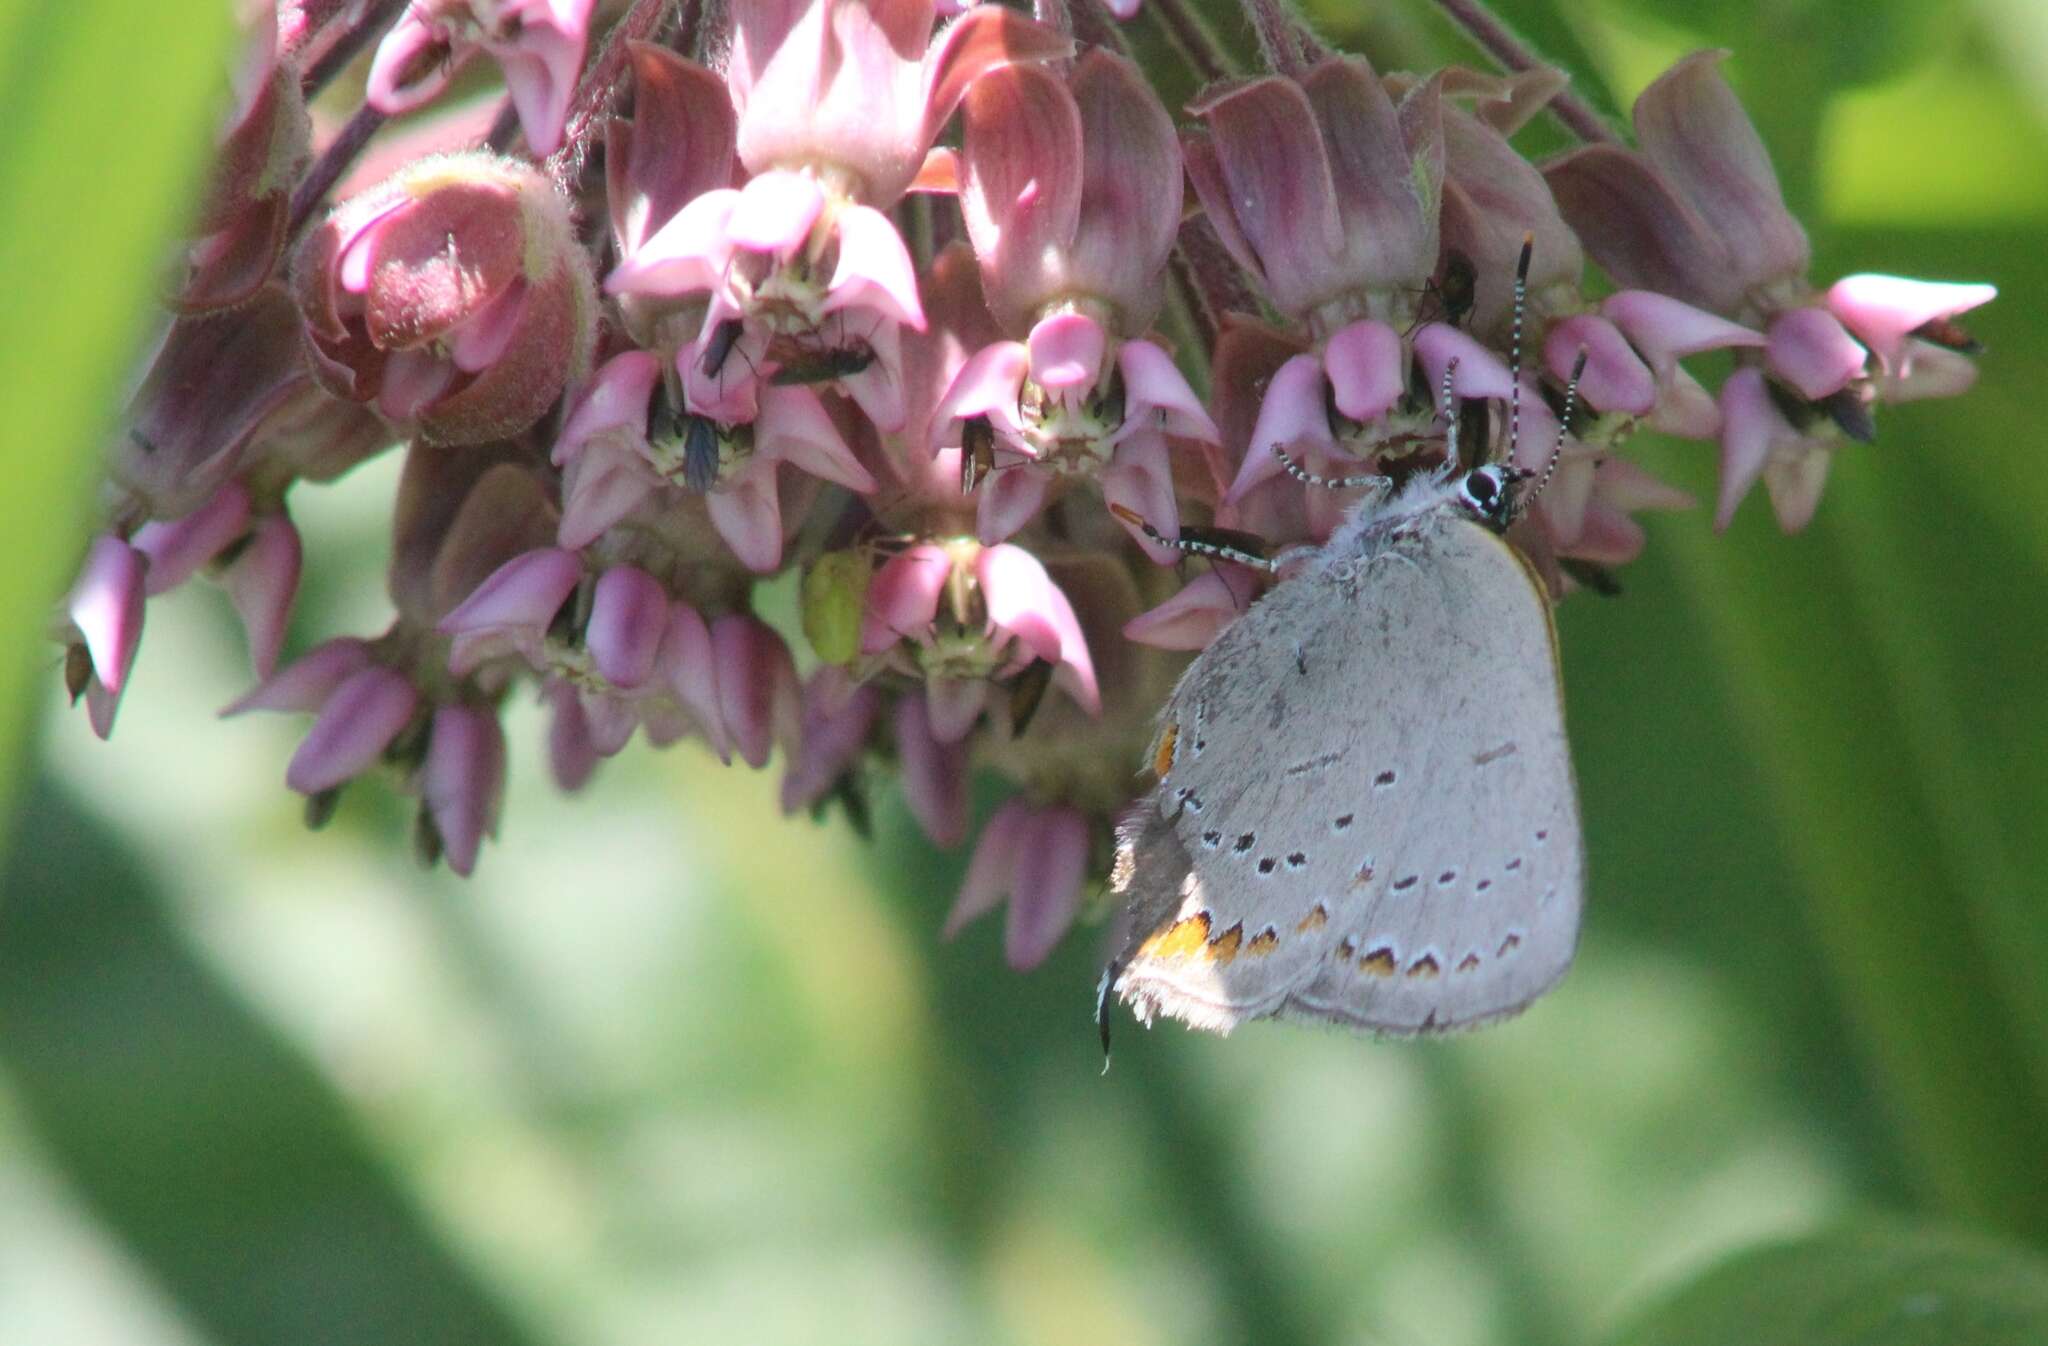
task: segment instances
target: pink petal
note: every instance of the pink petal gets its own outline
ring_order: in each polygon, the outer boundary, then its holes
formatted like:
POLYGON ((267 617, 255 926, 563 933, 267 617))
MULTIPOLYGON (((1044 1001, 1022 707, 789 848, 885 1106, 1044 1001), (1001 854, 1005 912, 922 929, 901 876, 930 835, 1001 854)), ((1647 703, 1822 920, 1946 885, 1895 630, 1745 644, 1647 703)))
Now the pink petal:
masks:
POLYGON ((790 254, 807 239, 825 204, 825 194, 815 179, 807 173, 772 169, 753 176, 741 190, 727 225, 727 238, 739 247, 780 257, 790 254))
POLYGON ((641 721, 635 700, 605 690, 580 686, 577 694, 581 705, 591 748, 600 757, 612 757, 624 750, 641 721))
POLYGON ((103 534, 94 540, 68 601, 68 616, 79 631, 91 657, 94 676, 117 701, 137 651, 144 620, 147 561, 141 553, 115 537, 103 534))
POLYGON ((933 731, 925 697, 912 693, 897 697, 892 714, 905 803, 932 844, 948 849, 958 846, 965 838, 968 820, 967 746, 962 735, 950 743, 942 742, 933 731))
POLYGON ((903 381, 904 367, 901 345, 901 327, 896 323, 877 317, 867 339, 875 357, 864 369, 840 377, 838 384, 874 425, 877 430, 890 435, 903 429, 907 419, 908 409, 903 381))
POLYGON ((1773 459, 1764 468, 1764 482, 1776 517, 1782 531, 1790 535, 1801 531, 1809 524, 1815 513, 1833 457, 1832 451, 1817 447, 1809 447, 1802 452, 1773 459))
POLYGON ((1769 369, 1813 402, 1831 396, 1864 372, 1868 353, 1826 309, 1809 307, 1790 310, 1778 316, 1770 325, 1766 358, 1769 369))
POLYGON ((1026 461, 1007 464, 984 480, 977 505, 977 538, 987 546, 1003 541, 1027 525, 1045 505, 1052 485, 1052 478, 1048 472, 1026 461))
POLYGON ((1626 290, 1607 297, 1600 306, 1600 313, 1614 323, 1661 374, 1670 361, 1712 349, 1764 346, 1764 335, 1666 295, 1646 290, 1626 290))
POLYGON ((1498 355, 1462 330, 1443 323, 1429 323, 1419 331, 1413 341, 1415 355, 1425 374, 1433 404, 1441 400, 1444 374, 1452 358, 1458 361, 1452 384, 1453 396, 1463 399, 1508 399, 1513 389, 1513 378, 1508 366, 1498 355))
POLYGON ((339 786, 373 765, 413 717, 420 695, 412 683, 395 669, 373 664, 351 675, 334 689, 287 767, 286 786, 308 796, 339 786))
POLYGON ((875 572, 868 586, 861 638, 861 653, 878 654, 903 639, 928 630, 936 619, 939 603, 953 563, 945 549, 935 544, 918 544, 890 558, 875 572))
POLYGON ((260 682, 254 689, 219 712, 224 718, 252 710, 309 713, 319 710, 332 696, 337 686, 373 664, 370 649, 364 640, 345 637, 327 641, 260 682))
POLYGON ((1637 416, 1647 415, 1656 404, 1657 388, 1653 374, 1613 323, 1592 314, 1577 314, 1555 324, 1545 338, 1542 354, 1545 368, 1562 383, 1568 383, 1582 352, 1587 360, 1578 385, 1578 395, 1583 404, 1599 412, 1619 412, 1637 416))
POLYGON ((1124 427, 1117 432, 1119 439, 1138 430, 1151 418, 1146 414, 1157 412, 1159 427, 1167 433, 1219 445, 1223 437, 1195 392, 1167 352, 1150 341, 1139 339, 1122 342, 1118 351, 1118 365, 1125 382, 1127 410, 1124 427))
POLYGON ((1323 364, 1338 410, 1355 422, 1369 423, 1388 413, 1405 389, 1407 370, 1400 334, 1385 323, 1369 319, 1350 323, 1331 336, 1325 346, 1323 364))
POLYGON ((1005 544, 985 548, 976 559, 977 578, 992 628, 1012 632, 1034 645, 1039 657, 1053 659, 1033 631, 1041 626, 1056 638, 1059 668, 1054 677, 1090 715, 1099 715, 1101 707, 1099 690, 1086 640, 1072 606, 1036 557, 1022 548, 1005 544))
POLYGON ((1657 405, 1644 424, 1650 430, 1680 438, 1703 441, 1718 441, 1722 424, 1720 409, 1712 394, 1680 366, 1673 365, 1669 375, 1660 380, 1657 405))
POLYGON ((711 635, 716 661, 720 705, 727 732, 743 760, 757 769, 765 765, 773 746, 783 745, 786 757, 795 751, 801 730, 801 692, 791 657, 780 637, 758 619, 742 614, 727 614, 711 624, 711 635))
POLYGON ((151 597, 177 587, 244 533, 250 513, 249 491, 238 481, 230 481, 198 509, 178 520, 148 523, 134 533, 130 544, 149 559, 145 590, 151 597))
POLYGON ((961 421, 987 414, 993 424, 1015 437, 1023 428, 1017 408, 1022 386, 1030 367, 1030 353, 1023 343, 1005 340, 982 347, 961 366, 935 408, 931 420, 931 451, 961 443, 961 421))
POLYGON ((447 334, 448 358, 456 368, 466 373, 478 373, 496 364, 522 333, 530 305, 531 287, 522 279, 513 283, 471 317, 447 334))
POLYGON ((551 709, 548 743, 550 770, 559 788, 566 792, 578 791, 589 779, 600 759, 591 737, 589 724, 579 697, 571 684, 554 680, 545 687, 544 695, 551 709))
POLYGON ((927 325, 917 289, 915 269, 905 245, 888 217, 868 206, 843 206, 836 219, 839 248, 838 263, 822 307, 826 312, 870 309, 922 333, 927 325))
POLYGON ((1196 577, 1164 602, 1128 621, 1121 631, 1131 641, 1166 650, 1201 650, 1244 611, 1257 592, 1250 578, 1238 578, 1235 588, 1226 572, 1218 568, 1196 577))
POLYGON ((1013 888, 1015 875, 1033 813, 1023 799, 1012 799, 1003 804, 983 827, 963 879, 962 885, 942 929, 941 938, 951 940, 970 922, 994 909, 1013 888))
MULTIPOLYGON (((1166 441, 1158 432, 1126 438, 1117 448, 1111 465, 1100 474, 1099 485, 1106 505, 1131 511, 1165 538, 1179 536, 1179 514, 1166 441)), ((1179 550, 1151 541, 1140 528, 1117 515, 1119 520, 1150 559, 1162 566, 1176 565, 1183 557, 1179 550)))
POLYGON ((960 208, 983 273, 985 297, 1001 323, 1011 330, 1029 323, 1032 312, 1059 286, 1081 214, 1084 141, 1081 118, 1065 78, 1042 66, 1013 65, 984 76, 969 89, 963 108, 960 208))
POLYGON ((714 528, 744 566, 760 574, 772 573, 780 565, 784 539, 774 460, 758 456, 703 498, 714 528))
POLYGON ((582 579, 582 562, 576 553, 559 547, 526 552, 503 564, 437 624, 438 631, 450 635, 517 629, 542 634, 582 579))
POLYGON ((1742 105, 1716 68, 1727 52, 1703 51, 1684 58, 1650 85, 1636 101, 1633 117, 1641 150, 1677 188, 1735 259, 1740 289, 1768 279, 1803 275, 1808 263, 1806 235, 1786 209, 1768 153, 1742 105))
POLYGON ((605 430, 628 428, 643 438, 654 388, 660 377, 660 362, 652 353, 635 349, 618 355, 601 366, 575 403, 549 456, 557 467, 565 466, 594 435, 605 430))
POLYGON ((669 605, 666 593, 653 577, 633 566, 615 566, 602 573, 595 586, 585 642, 600 675, 619 690, 635 690, 652 678, 667 625, 669 605))
POLYGON ((289 619, 302 571, 302 545, 298 531, 286 514, 263 515, 246 544, 221 577, 246 631, 254 673, 260 679, 268 678, 274 670, 289 627, 289 619))
POLYGON ((563 476, 564 509, 557 527, 557 540, 563 548, 579 549, 588 546, 655 494, 656 481, 644 462, 635 455, 595 447, 579 456, 563 476))
POLYGON ((1108 337, 1100 324, 1084 313, 1070 312, 1050 315, 1033 325, 1028 337, 1030 377, 1043 388, 1054 393, 1083 392, 1094 386, 1102 369, 1108 337))
POLYGON ((1931 321, 1948 319, 1995 299, 1998 290, 1993 285, 1932 282, 1868 273, 1844 277, 1831 286, 1826 295, 1827 308, 1890 368, 1901 365, 1908 335, 1931 321))
POLYGON ((483 837, 496 831, 506 772, 506 750, 503 731, 495 714, 473 707, 447 704, 434 713, 428 746, 420 777, 421 798, 441 839, 443 857, 452 871, 465 877, 472 873, 483 837))
POLYGON ((389 420, 402 424, 416 421, 427 407, 449 389, 456 376, 455 367, 445 358, 430 351, 394 350, 388 354, 375 402, 376 410, 389 420))
POLYGON ((881 709, 881 694, 874 686, 854 686, 843 668, 828 664, 815 672, 804 688, 801 751, 787 763, 779 797, 782 810, 787 815, 816 804, 860 758, 881 709))
POLYGON ((727 237, 727 224, 740 197, 737 189, 723 188, 699 195, 656 231, 636 253, 624 259, 605 280, 604 290, 611 295, 638 294, 679 297, 720 287, 734 251, 727 237))
POLYGON ((1325 377, 1321 362, 1312 353, 1291 357, 1273 374, 1262 402, 1248 450, 1224 501, 1236 504, 1257 486, 1283 471, 1278 458, 1271 450, 1278 444, 1300 460, 1295 447, 1305 442, 1328 444, 1332 436, 1324 403, 1325 377))
POLYGON ((720 760, 729 765, 732 749, 726 731, 719 697, 717 660, 710 632, 702 616, 688 604, 672 604, 659 662, 668 688, 692 719, 720 760))
POLYGON ((757 454, 790 463, 816 477, 865 495, 876 490, 875 480, 854 456, 816 394, 808 388, 766 386, 760 390, 760 415, 755 427, 757 454))
POLYGON ((1762 473, 1775 438, 1791 430, 1771 403, 1762 371, 1752 367, 1738 370, 1724 382, 1719 401, 1723 417, 1719 493, 1715 523, 1716 531, 1728 528, 1736 508, 1762 473))
POLYGON ((1039 811, 1020 840, 1013 870, 1012 893, 1006 921, 1005 950, 1010 967, 1027 972, 1042 962, 1063 936, 1077 914, 1090 845, 1086 818, 1075 808, 1057 807, 1039 811))
POLYGON ((1881 375, 1878 385, 1881 400, 1887 403, 1902 403, 1916 400, 1957 396, 1974 386, 1979 374, 1977 363, 1965 354, 1913 339, 1905 344, 1903 358, 1893 371, 1881 375))
POLYGON ((935 742, 946 746, 963 745, 986 706, 990 685, 980 679, 959 679, 933 676, 926 681, 924 700, 929 732, 935 742))
POLYGON ((371 62, 365 90, 366 102, 387 116, 397 116, 427 104, 444 90, 473 49, 450 44, 436 25, 410 8, 381 41, 371 62), (450 46, 450 54, 444 59, 428 55, 439 47, 450 46), (415 81, 404 85, 400 81, 409 73, 415 81))
POLYGON ((558 16, 554 24, 528 21, 511 49, 498 43, 489 44, 501 67, 528 146, 536 156, 549 156, 559 147, 576 78, 582 62, 587 31, 589 0, 583 0, 581 20, 565 25, 558 16))

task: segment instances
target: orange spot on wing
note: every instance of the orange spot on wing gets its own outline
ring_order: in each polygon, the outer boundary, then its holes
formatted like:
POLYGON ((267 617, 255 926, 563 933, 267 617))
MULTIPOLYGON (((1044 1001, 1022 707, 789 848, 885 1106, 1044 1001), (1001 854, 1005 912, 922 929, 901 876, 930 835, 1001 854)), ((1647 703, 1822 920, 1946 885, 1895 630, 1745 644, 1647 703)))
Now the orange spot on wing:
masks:
POLYGON ((1169 721, 1163 728, 1154 750, 1154 756, 1152 765, 1155 776, 1164 777, 1170 770, 1174 762, 1178 730, 1177 722, 1169 721))
POLYGON ((1327 909, 1319 903, 1297 924, 1297 931, 1305 933, 1323 927, 1327 922, 1328 916, 1327 909))
POLYGON ((1242 940, 1242 926, 1240 922, 1232 926, 1207 946, 1206 956, 1218 964, 1228 964, 1237 956, 1242 940))
POLYGON ((1432 955, 1425 955, 1413 962, 1407 970, 1407 976, 1417 978, 1433 978, 1438 975, 1440 969, 1437 961, 1432 955))
POLYGON ((1468 953, 1457 965, 1456 970, 1461 973, 1476 970, 1480 965, 1480 958, 1474 953, 1468 953))
POLYGON ((1262 931, 1246 944, 1244 951, 1247 955, 1257 955, 1262 956, 1271 952, 1277 945, 1277 933, 1269 927, 1262 931))
POLYGON ((1358 966, 1360 970, 1374 976, 1391 977, 1396 973, 1397 966, 1394 954, 1391 949, 1383 947, 1375 949, 1359 960, 1358 966))
POLYGON ((1193 956, 1207 950, 1210 925, 1208 913, 1198 913, 1194 916, 1174 923, 1150 936, 1140 947, 1139 955, 1164 958, 1193 956))

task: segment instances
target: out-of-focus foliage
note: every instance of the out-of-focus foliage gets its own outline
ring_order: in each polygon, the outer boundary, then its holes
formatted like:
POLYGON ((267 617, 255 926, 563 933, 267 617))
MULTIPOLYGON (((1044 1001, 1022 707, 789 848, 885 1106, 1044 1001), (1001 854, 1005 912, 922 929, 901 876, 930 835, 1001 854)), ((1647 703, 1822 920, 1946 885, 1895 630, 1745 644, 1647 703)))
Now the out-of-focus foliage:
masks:
POLYGON ((1733 1257, 1647 1315, 1643 1323, 1619 1337, 1620 1346, 1715 1346, 1738 1341, 1748 1346, 2027 1346, 2048 1339, 2048 1264, 2036 1256, 1981 1239, 1938 1233, 1916 1233, 1883 1225, 1832 1232, 1812 1240, 1770 1246, 1733 1257))
MULTIPOLYGON (((1090 1017, 1096 951, 1084 930, 1032 977, 1006 972, 991 923, 936 944, 959 861, 926 852, 883 787, 876 844, 774 815, 773 782, 677 754, 621 758, 570 802, 538 785, 539 716, 516 715, 506 834, 469 885, 414 871, 394 849, 399 803, 356 788, 327 832, 306 835, 280 781, 294 725, 208 719, 246 676, 214 595, 186 592, 158 604, 113 744, 57 711, 53 675, 0 912, 0 1338, 166 1343, 517 1341, 1396 1343, 1441 1346, 1622 1342, 1823 1341, 1831 1304, 1878 1312, 1925 1276, 1943 1313, 2040 1312, 2039 1254, 2048 1232, 2048 897, 2048 725, 2038 615, 2048 611, 2048 489, 2039 433, 2048 342, 2040 243, 2048 217, 2048 28, 2028 0, 1503 4, 1501 8, 1616 107, 1681 50, 1719 42, 1817 244, 1816 278, 1862 269, 2000 283, 2005 297, 1970 319, 1990 349, 1970 397, 1886 411, 1878 445, 1842 454, 1816 526, 1785 539, 1756 502, 1718 539, 1701 513, 1659 519, 1620 599, 1574 598, 1559 616, 1594 877, 1585 946, 1566 986, 1518 1022, 1447 1043, 1390 1044, 1263 1026, 1226 1041, 1120 1024, 1113 1070, 1101 1079, 1090 1017), (1739 1248, 1808 1233, 1874 1207, 2032 1246, 2032 1253, 1862 1235, 1744 1256, 1671 1293, 1739 1248)), ((304 502, 312 576, 360 581, 307 593, 299 639, 375 626, 389 463, 304 502)), ((82 469, 115 366, 106 352, 9 407, 75 419, 32 443, 46 474, 82 469)), ((47 595, 78 539, 15 472, 0 572, 47 595)), ((1383 4, 1358 40, 1386 66, 1427 65, 1459 50, 1419 6, 1383 4)), ((1642 445, 1650 464, 1710 496, 1711 449, 1642 445)), ((7 122, 9 142, 105 85, 96 69, 7 122)), ((133 321, 134 268, 74 297, 133 321)), ((24 667, 36 620, 7 608, 24 667)))

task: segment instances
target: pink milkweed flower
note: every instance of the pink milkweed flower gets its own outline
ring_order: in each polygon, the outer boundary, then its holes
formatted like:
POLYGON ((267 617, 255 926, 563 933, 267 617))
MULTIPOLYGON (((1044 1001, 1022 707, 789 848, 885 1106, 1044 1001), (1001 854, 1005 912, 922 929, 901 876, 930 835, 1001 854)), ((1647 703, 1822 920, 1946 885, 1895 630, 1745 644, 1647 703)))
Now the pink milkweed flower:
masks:
POLYGON ((891 715, 904 799, 919 827, 934 845, 948 849, 964 842, 968 825, 968 790, 969 740, 965 737, 949 742, 941 741, 933 732, 929 701, 923 695, 909 694, 898 697, 891 715))
POLYGON ((440 620, 437 630, 450 638, 448 668, 457 677, 469 677, 494 661, 514 656, 551 681, 571 688, 579 703, 576 739, 598 757, 618 753, 642 724, 658 744, 672 742, 694 729, 723 758, 729 758, 731 716, 720 691, 719 660, 706 622, 690 605, 671 600, 662 585, 645 571, 630 565, 612 565, 587 581, 583 559, 565 548, 527 552, 504 563, 440 620))
MULTIPOLYGON (((930 0, 776 0, 739 7, 726 78, 739 114, 736 149, 751 178, 740 188, 705 192, 676 214, 606 281, 613 294, 678 297, 709 290, 708 333, 736 321, 784 368, 819 362, 860 367, 840 381, 885 432, 903 423, 893 345, 897 325, 921 330, 925 322, 911 258, 885 212, 910 188, 940 130, 976 76, 1007 63, 1063 55, 1070 44, 1050 31, 1000 6, 973 9, 933 37, 935 12, 930 0)), ((765 377, 769 371, 751 367, 743 378, 765 377)))
POLYGON ((1053 681, 1090 715, 1100 714, 1101 698, 1087 644, 1073 607, 1036 557, 1012 544, 987 547, 964 539, 916 544, 886 561, 870 582, 861 635, 861 653, 924 680, 931 735, 941 743, 960 742, 972 728, 986 702, 989 683, 1009 680, 1036 659, 1054 665, 1053 681))
POLYGON ((787 764, 779 798, 785 815, 810 808, 825 800, 858 765, 882 710, 883 695, 875 686, 856 683, 844 667, 828 664, 817 669, 803 685, 800 748, 787 764))
POLYGON ((65 605, 61 638, 67 648, 66 683, 73 701, 85 698, 90 726, 101 739, 108 738, 140 642, 146 600, 148 560, 142 552, 117 537, 103 534, 93 541, 65 605))
POLYGON ((1035 806, 1020 798, 1005 803, 984 827, 941 936, 948 939, 1007 898, 1010 903, 1005 928, 1005 956, 1012 968, 1024 972, 1036 967, 1052 951, 1078 914, 1090 847, 1088 819, 1079 809, 1063 805, 1035 806))
MULTIPOLYGON (((1169 537, 1179 528, 1169 451, 1169 434, 1217 444, 1220 436, 1198 398, 1164 351, 1147 340, 1124 340, 1110 356, 1110 341, 1101 324, 1088 314, 1069 311, 1039 319, 1026 342, 998 342, 982 348, 961 369, 932 417, 932 451, 964 445, 969 421, 986 426, 996 451, 978 501, 978 535, 985 544, 1004 541, 1037 514, 1060 477, 1097 477, 1107 504, 1124 506, 1169 537)), ((1179 556, 1132 531, 1155 561, 1171 565, 1179 556)))
POLYGON ((481 50, 499 64, 529 148, 537 155, 551 155, 560 145, 569 104, 583 59, 594 0, 411 0, 398 22, 386 33, 373 58, 366 89, 367 101, 380 112, 394 116, 425 105, 448 87, 459 69, 481 50))
POLYGON ((1582 352, 1586 357, 1577 403, 1595 423, 1581 432, 1588 444, 1617 444, 1641 424, 1676 436, 1715 439, 1720 423, 1710 398, 1677 362, 1686 356, 1731 346, 1761 347, 1765 336, 1666 295, 1644 290, 1623 291, 1592 306, 1581 291, 1585 256, 1541 172, 1517 153, 1500 130, 1479 116, 1448 105, 1442 112, 1446 165, 1441 226, 1446 258, 1456 252, 1471 269, 1473 288, 1470 328, 1500 346, 1512 333, 1513 285, 1525 240, 1531 252, 1523 330, 1529 358, 1561 389, 1570 381, 1582 352))
MULTIPOLYGON (((991 476, 980 496, 978 533, 983 543, 1000 543, 1036 514, 1059 477, 1099 476, 1107 503, 1123 506, 1170 536, 1178 527, 1166 434, 1217 442, 1219 432, 1165 351, 1141 338, 1159 309, 1166 263, 1178 229, 1183 194, 1180 150, 1170 118, 1130 63, 1098 50, 1083 58, 1069 79, 1039 65, 1013 65, 982 77, 966 98, 961 201, 981 267, 984 295, 1000 326, 1027 339, 984 346, 961 371, 932 419, 932 448, 963 444, 966 422, 982 417, 991 437, 992 467, 1014 468, 991 476)), ((1167 565, 1178 557, 1126 525, 1155 560, 1167 565)))
POLYGON ((741 563, 758 573, 772 573, 781 563, 785 534, 779 473, 786 466, 860 493, 872 491, 876 484, 849 449, 815 393, 806 388, 761 385, 748 422, 725 423, 680 407, 675 382, 652 353, 634 350, 617 356, 600 369, 567 421, 552 456, 565 469, 564 508, 559 537, 565 547, 582 548, 643 507, 672 508, 687 494, 699 494, 713 526, 741 563))
POLYGON ((324 643, 272 675, 222 712, 224 717, 259 710, 315 714, 315 720, 286 769, 287 787, 311 797, 328 793, 377 764, 415 722, 422 698, 412 679, 386 662, 378 646, 355 638, 340 638, 324 643))
POLYGON ((1438 78, 1416 86, 1396 105, 1362 57, 1327 57, 1295 79, 1272 75, 1218 86, 1190 107, 1207 125, 1207 134, 1190 132, 1183 139, 1189 178, 1224 247, 1259 281, 1282 314, 1305 321, 1319 338, 1360 317, 1409 322, 1438 258, 1438 218, 1445 157, 1438 78))
POLYGON ((427 848, 445 860, 452 871, 464 877, 471 875, 484 837, 497 835, 506 777, 507 757, 503 730, 497 715, 489 710, 461 704, 447 704, 434 710, 425 756, 418 773, 421 808, 420 835, 427 839, 427 848))
MULTIPOLYGON (((1723 467, 1720 516, 1724 523, 1759 474, 1766 480, 1781 527, 1793 532, 1811 518, 1828 464, 1801 460, 1830 454, 1845 437, 1873 438, 1870 403, 1903 390, 1893 373, 1926 346, 1937 367, 1956 368, 1911 334, 1992 298, 1991 286, 1940 287, 1915 293, 1895 278, 1853 277, 1847 290, 1819 296, 1807 278, 1810 251, 1804 231, 1787 211, 1766 148, 1717 67, 1725 52, 1706 51, 1685 58, 1642 92, 1633 111, 1640 150, 1591 145, 1555 160, 1544 170, 1563 212, 1597 261, 1621 284, 1659 292, 1763 330, 1767 340, 1757 362, 1777 396, 1750 380, 1725 386, 1720 400, 1723 467), (1859 330, 1890 353, 1871 368, 1872 347, 1857 339, 1859 330), (1874 309, 1861 298, 1881 293, 1891 297, 1874 309), (1916 312, 1927 316, 1902 328, 1916 312)), ((1946 392, 1961 380, 1948 371, 1933 384, 1946 392)))
POLYGON ((534 169, 508 158, 476 152, 417 161, 377 188, 341 204, 299 247, 293 277, 309 361, 315 377, 335 396, 371 404, 388 420, 438 442, 467 444, 507 437, 530 427, 588 365, 596 329, 596 302, 586 254, 575 239, 566 198, 534 169))

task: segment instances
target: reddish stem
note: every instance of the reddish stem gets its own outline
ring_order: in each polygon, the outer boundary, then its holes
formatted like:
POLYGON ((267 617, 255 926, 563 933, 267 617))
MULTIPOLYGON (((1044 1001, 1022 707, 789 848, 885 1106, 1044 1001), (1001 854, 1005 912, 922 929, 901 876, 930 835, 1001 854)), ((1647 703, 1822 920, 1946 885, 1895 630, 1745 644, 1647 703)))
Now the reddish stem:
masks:
MULTIPOLYGON (((1441 10, 1504 70, 1517 73, 1546 67, 1488 8, 1483 0, 1435 0, 1441 10)), ((1588 143, 1622 144, 1622 139, 1591 105, 1566 89, 1553 96, 1546 110, 1573 135, 1588 143)))
MULTIPOLYGON (((309 100, 316 95, 369 44, 383 35, 399 17, 409 0, 378 0, 367 9, 358 23, 338 36, 306 71, 302 79, 302 89, 309 100)), ((308 3, 305 8, 309 17, 325 6, 308 3)))
POLYGON ((1185 0, 1145 0, 1145 12, 1160 22, 1175 47, 1179 49, 1205 85, 1228 77, 1232 71, 1210 33, 1185 0))
POLYGON ((294 192, 287 227, 287 239, 295 239, 308 221, 318 210, 329 192, 386 119, 384 114, 366 104, 361 106, 317 160, 294 192))

